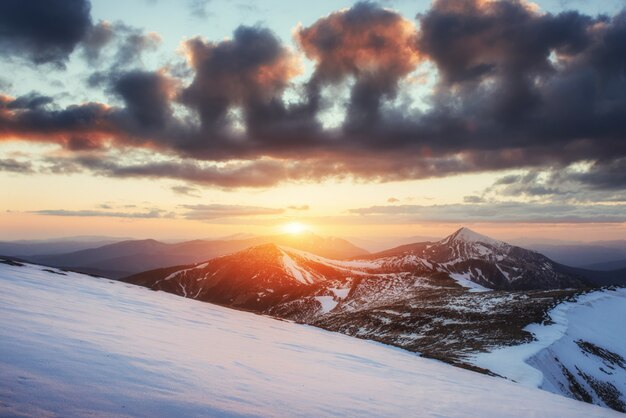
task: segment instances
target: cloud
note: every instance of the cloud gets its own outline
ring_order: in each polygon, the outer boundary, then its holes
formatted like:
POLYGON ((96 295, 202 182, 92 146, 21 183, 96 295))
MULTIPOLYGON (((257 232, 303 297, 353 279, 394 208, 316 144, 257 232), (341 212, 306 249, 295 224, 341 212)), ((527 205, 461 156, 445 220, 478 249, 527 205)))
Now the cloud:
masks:
POLYGON ((182 93, 183 102, 197 110, 205 130, 212 131, 224 122, 229 106, 236 105, 245 107, 270 102, 278 97, 286 87, 290 79, 299 73, 300 69, 294 58, 269 29, 241 26, 235 31, 233 39, 216 43, 212 43, 200 38, 193 38, 185 43, 190 63, 195 71, 194 81, 182 93))
MULTIPOLYGON (((18 97, 0 96, 0 138, 53 142, 77 153, 75 160, 58 164, 113 177, 160 177, 223 187, 267 187, 283 181, 322 180, 331 177, 378 181, 395 181, 445 176, 462 173, 517 169, 560 170, 585 161, 595 167, 587 172, 566 171, 574 180, 589 187, 623 189, 623 162, 626 158, 626 80, 624 73, 626 50, 626 13, 593 17, 576 12, 540 13, 521 1, 438 0, 413 23, 395 12, 369 3, 358 3, 294 31, 301 52, 312 61, 315 70, 309 80, 296 81, 301 69, 298 55, 283 44, 269 28, 240 26, 230 39, 214 42, 196 36, 184 43, 192 81, 165 72, 112 69, 94 75, 94 85, 105 85, 121 102, 120 106, 91 102, 62 107, 42 93, 18 97), (346 119, 339 128, 324 128, 318 117, 334 98, 321 99, 324 87, 341 85, 351 88, 346 119), (424 106, 416 106, 407 95, 399 99, 400 88, 421 88, 410 83, 419 65, 428 62, 437 85, 426 86, 424 106), (127 151, 131 149, 148 150, 154 155, 139 163, 113 160, 106 150, 127 151)), ((547 196, 559 192, 558 187, 534 188, 529 179, 524 193, 547 196)), ((92 27, 104 31, 93 46, 108 44, 103 23, 92 27)))
POLYGON ((153 32, 145 33, 138 29, 120 22, 111 23, 103 20, 94 25, 91 16, 91 4, 89 0, 3 0, 0 4, 0 52, 5 57, 18 57, 23 58, 37 65, 51 63, 62 69, 75 49, 81 50, 88 63, 101 66, 102 50, 115 44, 115 55, 111 59, 113 67, 121 67, 140 60, 141 54, 145 51, 154 50, 161 42, 160 36, 153 32))
POLYGON ((173 216, 161 210, 155 209, 144 212, 119 212, 96 210, 70 210, 57 209, 53 210, 40 210, 29 212, 38 215, 72 217, 100 217, 119 218, 142 219, 148 219, 169 217, 173 216))
MULTIPOLYGON (((105 21, 100 21, 96 24, 91 26, 79 45, 83 56, 89 65, 98 68, 108 65, 113 69, 118 69, 126 67, 132 64, 140 63, 143 53, 156 50, 163 40, 157 32, 145 32, 141 29, 126 24, 120 21, 113 22, 105 21)), ((92 85, 97 77, 97 73, 91 79, 92 85)))
POLYGON ((171 187, 171 189, 174 193, 187 196, 194 197, 200 197, 199 190, 196 188, 191 186, 181 185, 176 185, 171 187))
POLYGON ((288 206, 288 208, 286 209, 297 211, 307 211, 311 208, 310 207, 309 205, 302 205, 298 206, 292 205, 293 206, 288 206))
POLYGON ((475 195, 468 195, 463 198, 464 203, 470 203, 474 204, 479 203, 484 203, 485 201, 484 197, 475 195))
POLYGON ((62 67, 72 52, 87 34, 92 24, 90 14, 91 6, 89 0, 2 0, 0 5, 0 52, 4 57, 17 56, 26 58, 37 64, 52 63, 62 67))
POLYGON ((39 108, 47 105, 53 102, 54 100, 52 97, 39 95, 39 94, 35 92, 30 93, 19 97, 7 103, 6 108, 10 110, 35 110, 39 108))
POLYGON ((101 53, 104 48, 111 43, 112 43, 116 36, 115 29, 111 23, 106 21, 101 21, 97 24, 92 26, 85 36, 81 44, 84 55, 88 63, 95 64, 100 58, 101 53))
POLYGON ((124 100, 126 111, 137 125, 149 130, 153 130, 162 129, 172 119, 172 111, 170 105, 170 98, 172 94, 173 86, 171 81, 161 73, 141 71, 131 71, 121 74, 114 82, 113 90, 117 94, 124 100))
POLYGON ((507 223, 621 223, 626 222, 626 204, 602 205, 580 205, 549 203, 500 202, 437 205, 410 205, 388 206, 375 206, 364 208, 351 209, 349 213, 370 218, 370 221, 385 219, 386 222, 403 224, 421 222, 466 223, 478 222, 507 223))
POLYGON ((348 112, 347 129, 360 129, 378 121, 383 98, 394 98, 399 81, 414 70, 419 62, 419 53, 415 46, 417 32, 415 24, 396 13, 368 2, 359 2, 351 8, 336 12, 318 20, 311 26, 298 28, 294 36, 307 57, 314 61, 316 66, 311 83, 337 83, 353 76, 356 82, 352 89, 348 112))
POLYGON ((619 159, 605 163, 601 162, 573 165, 561 168, 532 169, 519 174, 513 174, 501 177, 495 181, 493 185, 485 189, 480 199, 494 201, 504 196, 509 197, 527 198, 549 202, 559 201, 578 202, 611 202, 626 201, 626 179, 624 172, 626 165, 626 159, 619 159))
POLYGON ((290 179, 289 172, 281 162, 275 161, 257 161, 227 164, 218 166, 210 164, 204 164, 194 161, 171 161, 140 163, 124 163, 108 158, 85 156, 56 162, 57 169, 64 170, 81 169, 90 171, 95 174, 109 177, 130 178, 134 177, 147 178, 161 178, 165 177, 197 184, 218 186, 226 188, 237 187, 266 187, 274 185, 278 181, 290 179))
POLYGON ((207 17, 207 7, 211 0, 188 0, 189 13, 194 17, 198 18, 203 19, 207 17))
POLYGON ((155 32, 144 33, 139 29, 121 24, 117 24, 116 29, 119 34, 120 40, 114 62, 117 67, 127 65, 141 60, 141 56, 145 51, 155 51, 162 41, 160 35, 155 32))
POLYGON ((18 161, 14 159, 0 159, 0 172, 7 172, 25 174, 29 174, 34 173, 33 165, 29 162, 18 161))
POLYGON ((278 209, 262 207, 252 206, 213 204, 206 205, 183 205, 182 208, 188 210, 183 214, 184 218, 192 220, 210 220, 223 218, 242 217, 250 217, 272 215, 278 215, 284 213, 284 209, 278 209))
POLYGON ((605 161, 597 161, 588 170, 571 174, 572 179, 595 189, 612 190, 626 190, 626 157, 621 159, 605 161))

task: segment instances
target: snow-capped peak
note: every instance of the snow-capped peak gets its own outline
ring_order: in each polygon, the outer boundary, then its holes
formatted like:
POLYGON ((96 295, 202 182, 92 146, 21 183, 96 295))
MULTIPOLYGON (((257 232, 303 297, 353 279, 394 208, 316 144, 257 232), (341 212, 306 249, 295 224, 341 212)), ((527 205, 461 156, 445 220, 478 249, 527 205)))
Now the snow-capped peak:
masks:
POLYGON ((445 239, 444 241, 449 242, 455 241, 472 242, 482 243, 489 244, 495 246, 499 246, 505 243, 496 240, 478 233, 466 227, 462 227, 454 233, 445 239))

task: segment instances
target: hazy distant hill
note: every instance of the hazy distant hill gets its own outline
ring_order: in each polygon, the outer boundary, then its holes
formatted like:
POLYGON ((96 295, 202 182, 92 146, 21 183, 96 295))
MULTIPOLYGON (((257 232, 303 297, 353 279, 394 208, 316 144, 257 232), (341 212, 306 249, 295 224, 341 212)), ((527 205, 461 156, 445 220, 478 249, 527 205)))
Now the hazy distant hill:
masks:
POLYGON ((94 248, 60 254, 33 255, 15 254, 5 254, 18 256, 29 261, 51 266, 68 268, 92 274, 96 274, 111 278, 119 278, 147 270, 175 265, 195 263, 270 242, 299 249, 328 258, 341 259, 368 254, 368 252, 340 238, 324 238, 311 233, 289 235, 282 235, 229 240, 197 240, 178 243, 165 243, 151 239, 123 241, 94 248))
POLYGON ((626 259, 620 259, 622 260, 617 260, 600 263, 591 264, 584 267, 587 269, 603 271, 610 271, 620 269, 626 269, 626 259))
POLYGON ((121 241, 121 238, 99 237, 73 237, 71 238, 63 238, 48 240, 30 240, 8 241, 0 241, 0 254, 10 256, 31 256, 41 254, 60 254, 98 247, 121 241))
MULTIPOLYGON (((601 241, 581 244, 530 244, 526 247, 539 252, 558 262, 570 266, 579 267, 591 268, 595 264, 611 262, 618 260, 626 260, 626 241, 601 241)), ((619 266, 614 268, 621 268, 619 266)), ((606 268, 599 268, 604 270, 606 268)))

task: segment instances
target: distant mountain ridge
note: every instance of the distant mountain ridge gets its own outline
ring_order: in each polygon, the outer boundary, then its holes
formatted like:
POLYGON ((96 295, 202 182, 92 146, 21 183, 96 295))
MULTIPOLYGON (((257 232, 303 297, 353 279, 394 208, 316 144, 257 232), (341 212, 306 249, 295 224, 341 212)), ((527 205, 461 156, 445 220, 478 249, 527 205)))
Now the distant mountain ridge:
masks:
POLYGON ((8 241, 0 241, 0 254, 8 256, 18 256, 20 257, 33 256, 41 254, 60 254, 98 247, 115 243, 120 241, 119 239, 103 237, 93 237, 93 240, 85 239, 79 239, 82 237, 76 237, 75 239, 69 238, 62 238, 54 240, 30 240, 8 241))
POLYGON ((367 254, 342 260, 332 259, 299 248, 271 243, 253 247, 231 254, 208 260, 203 263, 148 271, 123 279, 129 282, 186 296, 194 295, 203 300, 257 310, 293 296, 292 290, 299 287, 314 287, 326 282, 336 280, 349 280, 353 276, 409 275, 420 276, 444 275, 460 283, 471 284, 494 290, 542 290, 576 288, 580 289, 610 284, 611 272, 593 272, 561 265, 536 252, 507 244, 476 233, 466 228, 462 228, 440 241, 409 244, 373 254, 367 254), (215 290, 223 286, 229 286, 228 295, 215 290), (262 301, 269 296, 270 302, 262 301))
POLYGON ((215 257, 236 252, 251 247, 273 242, 300 249, 329 258, 346 258, 368 254, 368 252, 340 238, 324 238, 311 233, 290 234, 229 240, 196 240, 170 244, 150 239, 124 241, 62 254, 38 255, 6 254, 19 257, 31 262, 57 267, 66 268, 116 279, 151 269, 201 262, 215 257))
MULTIPOLYGON (((539 252, 562 264, 583 268, 594 268, 596 264, 613 262, 619 260, 626 260, 626 241, 600 241, 596 242, 572 244, 568 243, 560 244, 532 244, 526 247, 539 252)), ((614 268, 620 268, 619 266, 614 268)), ((599 269, 605 269, 600 267, 599 269)))

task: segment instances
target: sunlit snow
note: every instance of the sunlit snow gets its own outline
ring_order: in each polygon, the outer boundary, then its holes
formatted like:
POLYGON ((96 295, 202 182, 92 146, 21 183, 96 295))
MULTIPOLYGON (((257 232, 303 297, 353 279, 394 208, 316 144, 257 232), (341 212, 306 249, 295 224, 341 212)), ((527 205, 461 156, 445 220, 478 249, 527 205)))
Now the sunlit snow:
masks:
POLYGON ((0 263, 0 415, 63 416, 312 416, 466 416, 607 417, 617 413, 535 389, 531 389, 503 380, 460 369, 397 349, 313 328, 182 298, 169 294, 72 273, 54 274, 36 266, 10 266, 0 263))

